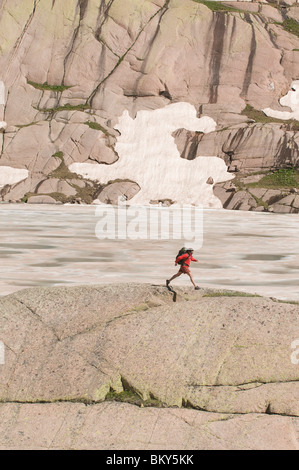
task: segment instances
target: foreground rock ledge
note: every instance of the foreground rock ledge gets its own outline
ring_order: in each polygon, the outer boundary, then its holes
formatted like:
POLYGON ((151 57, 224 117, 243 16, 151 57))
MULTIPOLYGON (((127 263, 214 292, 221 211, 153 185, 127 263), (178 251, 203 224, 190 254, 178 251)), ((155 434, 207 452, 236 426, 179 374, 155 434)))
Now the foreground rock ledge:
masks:
POLYGON ((291 362, 291 345, 299 336, 298 305, 260 297, 232 296, 230 291, 215 292, 210 289, 195 291, 190 288, 177 288, 177 302, 173 302, 173 295, 164 287, 145 284, 121 284, 117 285, 40 288, 26 289, 0 299, 0 340, 5 344, 5 364, 0 366, 0 421, 7 431, 0 432, 2 447, 46 447, 149 448, 179 448, 184 445, 190 448, 284 448, 298 448, 299 386, 299 366, 291 362), (94 419, 94 433, 77 443, 71 431, 68 439, 60 445, 54 438, 61 419, 70 430, 74 426, 91 426, 94 419), (134 405, 107 402, 107 397, 116 397, 125 390, 132 392, 145 402, 150 398, 159 408, 140 408, 134 405), (145 435, 151 422, 161 418, 166 440, 159 438, 158 426, 152 440, 145 435), (108 438, 105 432, 112 422, 116 429, 126 424, 127 433, 117 440, 111 431, 108 438), (192 429, 202 422, 220 429, 220 441, 203 427, 194 433, 192 429), (140 432, 133 433, 130 427, 143 429, 144 437, 139 440, 140 432), (182 429, 190 417, 190 435, 182 429), (178 432, 174 432, 172 419, 178 420, 178 432), (19 440, 18 431, 24 432, 24 439, 19 440), (38 431, 39 422, 43 430, 38 431), (246 431, 248 425, 253 432, 246 431))
POLYGON ((211 413, 188 409, 170 408, 142 408, 124 403, 105 403, 88 406, 75 403, 35 404, 0 404, 0 450, 31 449, 58 449, 141 450, 187 450, 204 449, 242 450, 246 449, 269 450, 299 450, 299 418, 295 418, 255 414, 243 415, 230 415, 211 413))

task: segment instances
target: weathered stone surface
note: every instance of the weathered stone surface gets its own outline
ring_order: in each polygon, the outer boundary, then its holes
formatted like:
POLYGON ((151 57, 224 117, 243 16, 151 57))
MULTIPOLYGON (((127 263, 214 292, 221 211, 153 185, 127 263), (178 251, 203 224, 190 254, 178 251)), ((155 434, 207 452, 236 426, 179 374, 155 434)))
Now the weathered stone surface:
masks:
POLYGON ((227 201, 231 199, 232 199, 235 193, 234 189, 233 191, 229 191, 224 188, 221 186, 219 186, 215 185, 213 189, 214 195, 219 198, 224 208, 225 207, 227 206, 227 201))
POLYGON ((273 204, 278 201, 282 198, 282 191, 277 189, 270 189, 266 191, 266 192, 263 196, 263 200, 269 204, 273 204))
POLYGON ((99 194, 96 198, 100 201, 104 203, 117 204, 119 203, 119 197, 123 201, 129 200, 137 194, 140 189, 139 185, 133 182, 127 181, 117 182, 109 184, 102 190, 101 190, 99 194))
MULTIPOLYGON (((134 119, 139 111, 154 111, 169 104, 186 102, 196 107, 197 116, 208 115, 217 122, 217 130, 209 135, 195 135, 194 131, 182 128, 176 138, 180 156, 191 160, 199 156, 223 158, 230 170, 247 172, 280 167, 287 163, 298 165, 298 132, 295 123, 271 122, 271 115, 266 121, 251 123, 245 112, 246 103, 259 111, 269 108, 277 112, 286 110, 278 102, 288 92, 291 82, 297 81, 299 38, 283 28, 284 18, 298 18, 298 7, 290 0, 284 3, 291 6, 280 10, 267 3, 233 2, 232 6, 245 12, 215 12, 203 4, 190 0, 129 0, 124 8, 123 0, 113 0, 104 5, 102 0, 90 2, 31 0, 22 3, 13 0, 0 5, 1 72, 0 93, 0 153, 2 165, 30 171, 26 182, 7 185, 4 200, 19 199, 34 191, 37 185, 51 175, 56 164, 53 154, 63 152, 65 165, 90 162, 113 165, 119 161, 115 146, 120 136, 115 128, 125 110, 134 119)), ((172 198, 170 194, 151 194, 149 200, 172 198)), ((136 132, 134 145, 128 148, 128 156, 143 137, 136 132)), ((201 189, 208 197, 201 198, 210 205, 210 186, 201 189)), ((249 205, 245 200, 241 208, 249 205)))
POLYGON ((15 134, 8 139, 5 138, 1 160, 3 160, 3 163, 9 162, 10 165, 19 168, 26 168, 31 172, 36 173, 44 171, 47 164, 56 150, 55 145, 49 141, 49 123, 45 121, 40 123, 19 129, 15 134))
POLYGON ((264 212, 266 211, 265 206, 261 205, 256 206, 258 207, 252 209, 253 211, 258 212, 264 212))
POLYGON ((299 9, 297 4, 295 7, 288 10, 288 16, 294 19, 298 22, 299 22, 299 9))
POLYGON ((34 193, 37 186, 43 178, 43 174, 35 174, 30 176, 25 180, 10 186, 5 186, 1 191, 1 196, 4 201, 7 201, 12 198, 16 199, 20 199, 27 193, 34 193))
POLYGON ((267 191, 267 189, 265 188, 250 188, 250 190, 249 190, 251 194, 257 198, 262 198, 264 196, 267 191))
POLYGON ((294 195, 291 194, 279 200, 279 204, 283 204, 291 206, 293 203, 294 199, 294 195))
MULTIPOLYGON (((250 0, 248 1, 237 1, 225 2, 225 5, 229 6, 235 9, 244 10, 247 12, 258 13, 262 16, 267 20, 271 19, 277 22, 283 22, 283 16, 281 11, 274 5, 269 5, 266 1, 262 2, 253 2, 250 0)), ((292 16, 293 9, 288 10, 288 15, 292 16)), ((292 0, 289 2, 284 2, 290 5, 295 2, 292 0)))
POLYGON ((77 179, 69 179, 71 180, 66 180, 66 182, 72 185, 74 185, 80 188, 83 188, 87 185, 86 184, 83 180, 77 179))
POLYGON ((216 155, 224 159, 229 167, 230 171, 238 171, 246 173, 277 168, 286 163, 296 165, 299 157, 298 146, 299 142, 297 132, 285 130, 281 124, 265 124, 258 123, 245 126, 236 126, 216 133, 197 136, 197 142, 193 143, 198 153, 202 155, 216 155))
POLYGON ((230 209, 249 210, 250 207, 256 207, 256 203, 255 201, 250 195, 247 191, 237 191, 233 196, 225 206, 225 208, 230 209), (244 209, 242 208, 245 203, 245 207, 244 209))
POLYGON ((0 449, 24 448, 141 449, 159 448, 262 449, 298 448, 299 416, 299 370, 291 355, 296 358, 296 352, 291 347, 299 330, 298 316, 299 306, 258 297, 231 297, 224 290, 219 298, 210 290, 177 289, 177 303, 173 302, 171 293, 162 287, 133 284, 25 289, 0 299, 0 317, 1 339, 5 346, 5 364, 0 365, 0 449), (123 403, 102 402, 112 389, 115 397, 126 388, 135 393, 139 401, 154 397, 159 408, 142 408, 123 403), (82 401, 100 403, 86 406, 82 401), (185 404, 196 409, 184 409, 185 404))
POLYGON ((63 130, 59 135, 58 144, 65 157, 66 164, 68 165, 74 162, 94 161, 100 163, 110 164, 118 160, 117 154, 113 148, 113 142, 115 142, 112 134, 110 137, 106 135, 100 130, 91 128, 85 124, 78 124, 78 122, 88 119, 88 116, 81 116, 85 113, 76 113, 71 117, 75 122, 65 126, 63 130))
MULTIPOLYGON (((270 189, 259 187, 250 187, 251 179, 247 180, 248 177, 244 178, 240 177, 239 181, 244 186, 238 187, 233 184, 221 183, 213 187, 213 191, 216 197, 220 199, 224 208, 234 210, 253 210, 274 212, 281 213, 298 213, 299 205, 296 194, 293 189, 270 189), (248 186, 245 185, 246 181, 249 181, 248 186)), ((257 175, 261 177, 265 175, 257 175)))
POLYGON ((36 196, 31 196, 28 198, 28 202, 30 203, 43 204, 59 204, 60 202, 55 200, 53 197, 46 195, 38 195, 36 196))
POLYGON ((262 174, 256 174, 248 176, 247 176, 240 179, 241 182, 245 184, 257 183, 258 182, 262 179, 264 175, 262 174))
MULTIPOLYGON (((1 299, 1 324, 2 338, 8 349, 6 362, 1 377, 1 398, 7 400, 33 401, 69 398, 103 400, 111 387, 121 392, 124 382, 146 399, 151 394, 167 405, 182 405, 184 399, 203 406, 198 389, 217 386, 218 392, 223 387, 236 387, 241 384, 254 383, 266 384, 259 391, 264 397, 267 392, 267 403, 279 400, 279 395, 273 395, 282 387, 284 391, 279 402, 282 410, 287 396, 285 384, 298 380, 298 369, 290 361, 290 348, 297 325, 298 306, 274 302, 268 299, 259 298, 227 297, 203 298, 200 293, 194 293, 187 304, 184 299, 192 289, 178 289, 180 302, 174 304, 168 292, 159 287, 124 284, 117 286, 71 288, 40 288, 21 291, 1 299), (6 383, 12 372, 14 377, 6 383), (273 390, 267 384, 275 384, 273 390), (36 375, 37 366, 41 372, 36 375)), ((288 396, 288 410, 297 415, 297 384, 293 385, 288 396)), ((254 402, 248 401, 244 391, 244 407, 256 412, 254 402)))
POLYGON ((185 129, 179 129, 172 134, 175 139, 175 143, 180 153, 181 158, 185 158, 189 160, 192 160, 196 158, 198 154, 198 146, 201 138, 203 134, 201 133, 189 131, 185 129))
POLYGON ((291 207, 283 204, 277 203, 274 204, 269 206, 270 211, 272 209, 273 212, 282 213, 291 213, 292 211, 291 207))
POLYGON ((299 428, 299 418, 253 414, 247 416, 218 414, 186 409, 141 408, 124 403, 106 403, 87 406, 78 403, 36 404, 0 404, 0 450, 34 449, 49 450, 53 449, 92 450, 195 450, 298 450, 299 428))
POLYGON ((36 192, 40 194, 54 193, 59 192, 57 193, 62 193, 67 196, 71 196, 76 194, 77 193, 76 189, 69 184, 65 181, 62 180, 62 181, 56 178, 50 178, 44 181, 37 187, 36 192))

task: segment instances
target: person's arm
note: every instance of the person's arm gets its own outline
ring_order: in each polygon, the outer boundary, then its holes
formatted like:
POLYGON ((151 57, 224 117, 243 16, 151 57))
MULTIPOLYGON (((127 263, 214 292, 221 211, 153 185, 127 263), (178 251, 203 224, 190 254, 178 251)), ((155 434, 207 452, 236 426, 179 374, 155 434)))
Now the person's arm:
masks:
POLYGON ((192 257, 191 256, 191 261, 198 262, 198 260, 192 257))

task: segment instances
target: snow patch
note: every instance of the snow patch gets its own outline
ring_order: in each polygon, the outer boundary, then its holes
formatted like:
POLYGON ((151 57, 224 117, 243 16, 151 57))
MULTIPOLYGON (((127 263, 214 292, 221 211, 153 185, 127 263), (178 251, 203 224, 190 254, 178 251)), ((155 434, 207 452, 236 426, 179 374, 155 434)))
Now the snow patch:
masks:
POLYGON ((279 101, 282 106, 288 107, 292 110, 291 112, 287 111, 281 111, 275 110, 268 108, 263 109, 263 111, 267 116, 284 120, 294 119, 299 121, 299 79, 292 82, 290 91, 284 96, 279 101))
POLYGON ((0 188, 4 187, 6 185, 11 185, 19 182, 22 181, 27 178, 29 173, 28 170, 24 169, 18 169, 6 166, 0 166, 0 188))
POLYGON ((207 207, 222 208, 221 202, 213 193, 213 185, 205 183, 209 177, 213 178, 214 183, 230 180, 234 177, 227 172, 227 167, 222 159, 217 157, 201 156, 191 161, 181 158, 172 134, 176 130, 182 128, 192 131, 207 133, 215 130, 216 124, 212 118, 206 116, 197 118, 195 106, 183 102, 168 105, 164 108, 155 110, 143 110, 138 112, 135 119, 131 118, 126 110, 115 127, 120 133, 115 148, 120 160, 110 165, 85 163, 74 163, 69 166, 70 171, 104 184, 116 179, 127 179, 137 182, 141 189, 128 203, 146 205, 152 200, 170 199, 178 204, 201 204, 207 207))

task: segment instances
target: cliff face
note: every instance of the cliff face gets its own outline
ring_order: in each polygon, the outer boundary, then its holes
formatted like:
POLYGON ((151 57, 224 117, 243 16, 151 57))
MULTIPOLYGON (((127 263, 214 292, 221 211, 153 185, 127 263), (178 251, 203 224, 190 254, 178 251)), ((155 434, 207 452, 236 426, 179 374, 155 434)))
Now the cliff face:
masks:
MULTIPOLYGON (((1 174, 0 183, 2 200, 42 200, 46 194, 47 200, 69 202, 76 200, 114 202, 119 195, 133 203, 148 204, 152 201, 203 203, 207 206, 218 207, 234 195, 241 189, 248 197, 248 189, 243 177, 253 172, 264 172, 298 164, 298 127, 299 87, 296 82, 299 72, 298 6, 292 5, 279 9, 276 5, 234 2, 223 11, 216 10, 216 5, 190 0, 79 0, 51 1, 45 0, 4 0, 0 7, 0 121, 1 174), (188 182, 190 190, 187 194, 171 190, 182 181, 188 182), (164 174, 170 174, 167 181, 157 178, 162 161, 166 165, 164 174), (291 87, 291 98, 280 105, 279 99, 287 95, 291 87), (239 178, 239 184, 226 183, 236 174, 239 178), (145 174, 148 167, 154 169, 154 175, 145 174)), ((261 205, 255 200, 247 209, 270 210, 266 200, 261 205)), ((292 202, 287 211, 298 211, 292 202)))

